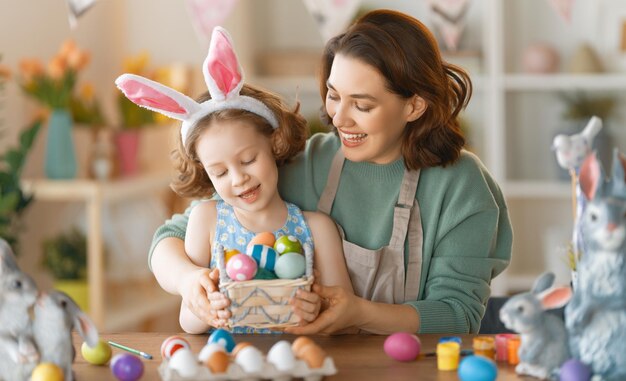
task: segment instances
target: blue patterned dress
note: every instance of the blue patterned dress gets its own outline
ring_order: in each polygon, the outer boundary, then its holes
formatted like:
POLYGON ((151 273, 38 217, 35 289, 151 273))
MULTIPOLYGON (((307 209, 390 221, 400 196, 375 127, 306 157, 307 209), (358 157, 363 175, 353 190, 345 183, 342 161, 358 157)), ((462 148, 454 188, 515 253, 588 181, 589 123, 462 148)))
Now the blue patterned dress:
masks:
MULTIPOLYGON (((218 200, 216 205, 217 211, 217 218, 215 239, 212 246, 212 252, 210 264, 210 268, 218 267, 216 259, 218 246, 221 245, 226 249, 236 249, 242 253, 246 253, 246 248, 249 242, 258 234, 247 229, 239 222, 234 212, 233 207, 222 200, 218 200)), ((279 229, 272 232, 276 239, 285 235, 291 235, 296 237, 304 247, 307 243, 312 248, 314 248, 310 230, 301 210, 296 205, 286 202, 288 213, 285 224, 279 229)), ((232 333, 281 333, 276 331, 272 331, 268 329, 257 329, 250 327, 233 327, 232 333)))

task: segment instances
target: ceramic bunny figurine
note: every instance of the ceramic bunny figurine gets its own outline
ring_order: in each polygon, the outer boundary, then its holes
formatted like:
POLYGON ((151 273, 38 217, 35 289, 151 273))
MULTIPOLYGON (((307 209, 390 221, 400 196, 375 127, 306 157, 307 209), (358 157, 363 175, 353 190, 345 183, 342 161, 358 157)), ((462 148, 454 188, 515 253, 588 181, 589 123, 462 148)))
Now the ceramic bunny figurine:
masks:
POLYGON ((555 373, 569 357, 569 350, 567 333, 564 323, 558 316, 548 313, 547 310, 561 307, 567 303, 571 296, 571 289, 567 287, 552 287, 555 277, 553 273, 548 272, 541 275, 535 282, 532 291, 516 295, 507 301, 500 310, 500 319, 507 328, 520 333, 521 337, 521 343, 518 354, 520 361, 516 368, 516 372, 521 375, 527 375, 542 379, 548 379, 554 377, 555 373))
POLYGON ((53 291, 42 294, 35 305, 35 316, 33 324, 33 329, 35 340, 40 352, 42 362, 52 362, 59 366, 64 372, 66 381, 73 380, 72 365, 75 355, 75 350, 72 343, 71 328, 76 328, 81 337, 92 347, 97 345, 99 338, 97 329, 91 320, 66 293, 58 291, 53 291))
POLYGON ((578 277, 578 284, 571 302, 566 308, 565 313, 567 327, 570 334, 572 353, 584 363, 590 366, 594 374, 606 380, 626 380, 626 294, 626 188, 625 177, 626 159, 615 150, 613 157, 613 169, 611 178, 605 181, 600 163, 594 154, 588 156, 581 167, 580 176, 580 187, 587 200, 587 204, 581 220, 582 235, 586 249, 577 267, 578 277))
POLYGON ((29 312, 38 296, 38 290, 33 280, 19 269, 14 254, 7 242, 0 238, 0 378, 6 381, 27 379, 39 359, 39 354, 32 339, 31 323, 29 312))

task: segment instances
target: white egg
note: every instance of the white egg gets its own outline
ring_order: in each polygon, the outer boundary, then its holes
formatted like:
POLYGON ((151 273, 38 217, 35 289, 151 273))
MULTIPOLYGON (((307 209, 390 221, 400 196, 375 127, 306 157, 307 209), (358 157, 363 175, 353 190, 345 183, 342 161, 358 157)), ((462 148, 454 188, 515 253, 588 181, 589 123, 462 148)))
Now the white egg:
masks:
POLYGON ((176 370, 180 376, 185 377, 192 377, 197 373, 199 366, 197 359, 190 349, 186 348, 181 348, 175 352, 172 356, 169 361, 169 367, 176 370))
POLYGON ((218 351, 225 352, 225 348, 221 344, 215 343, 208 343, 203 347, 198 356, 198 360, 203 363, 207 361, 210 356, 215 352, 218 351))
POLYGON ((295 367, 296 361, 294 354, 291 348, 291 344, 285 340, 281 340, 272 346, 267 355, 267 360, 271 363, 280 371, 290 371, 295 367))
POLYGON ((257 373, 262 371, 264 363, 263 355, 256 347, 248 346, 241 349, 238 353, 235 360, 236 363, 241 366, 244 371, 248 373, 257 373))

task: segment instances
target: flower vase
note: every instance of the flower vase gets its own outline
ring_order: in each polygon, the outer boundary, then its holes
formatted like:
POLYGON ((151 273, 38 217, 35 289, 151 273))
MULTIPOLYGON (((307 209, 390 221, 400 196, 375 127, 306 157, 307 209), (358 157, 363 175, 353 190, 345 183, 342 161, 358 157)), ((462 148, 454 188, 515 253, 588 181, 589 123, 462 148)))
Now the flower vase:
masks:
POLYGON ((76 176, 77 166, 72 130, 73 124, 71 115, 69 111, 64 109, 53 109, 48 122, 48 133, 46 145, 45 164, 45 173, 48 178, 53 179, 71 179, 76 176))
POLYGON ((135 130, 118 131, 115 136, 115 143, 117 151, 119 167, 120 173, 122 177, 131 177, 135 175, 139 172, 138 157, 139 144, 140 136, 139 131, 135 130))

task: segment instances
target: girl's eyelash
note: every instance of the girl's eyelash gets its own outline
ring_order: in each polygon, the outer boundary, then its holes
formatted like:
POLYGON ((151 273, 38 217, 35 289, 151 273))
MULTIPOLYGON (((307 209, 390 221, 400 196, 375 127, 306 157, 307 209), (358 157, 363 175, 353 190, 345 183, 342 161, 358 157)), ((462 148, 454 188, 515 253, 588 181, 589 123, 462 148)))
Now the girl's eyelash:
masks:
POLYGON ((241 162, 243 163, 241 164, 248 165, 254 163, 256 161, 256 157, 254 157, 254 158, 248 161, 241 162))
POLYGON ((216 174, 215 175, 216 178, 219 178, 224 176, 227 172, 228 171, 226 171, 216 174))

